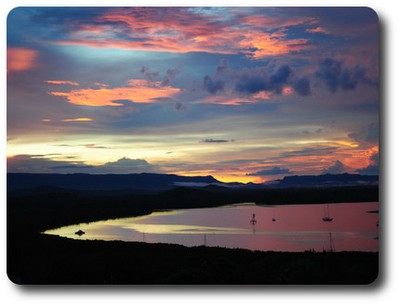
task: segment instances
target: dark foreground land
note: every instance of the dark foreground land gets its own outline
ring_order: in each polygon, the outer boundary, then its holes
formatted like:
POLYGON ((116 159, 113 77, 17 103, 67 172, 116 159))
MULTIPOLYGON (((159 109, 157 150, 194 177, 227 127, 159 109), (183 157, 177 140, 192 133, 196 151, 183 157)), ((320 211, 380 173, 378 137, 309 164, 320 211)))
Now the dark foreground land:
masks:
POLYGON ((140 243, 115 241, 81 241, 39 234, 44 230, 69 224, 98 220, 147 214, 156 209, 206 207, 248 201, 267 204, 314 203, 364 201, 378 201, 378 187, 340 187, 342 188, 239 191, 204 190, 185 188, 181 188, 157 194, 117 194, 81 192, 64 190, 37 190, 9 192, 7 206, 7 272, 10 279, 17 284, 369 284, 377 278, 379 266, 378 253, 354 252, 319 253, 309 252, 296 253, 282 252, 266 252, 210 247, 186 247, 177 245, 140 243))

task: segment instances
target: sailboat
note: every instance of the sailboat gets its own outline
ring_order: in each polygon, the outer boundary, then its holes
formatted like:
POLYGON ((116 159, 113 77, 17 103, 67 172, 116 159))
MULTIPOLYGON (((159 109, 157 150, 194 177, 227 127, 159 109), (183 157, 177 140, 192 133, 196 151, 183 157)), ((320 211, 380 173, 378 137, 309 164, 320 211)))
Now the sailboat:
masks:
POLYGON ((85 234, 85 232, 81 229, 81 225, 79 223, 79 230, 75 232, 75 235, 81 236, 85 234))
POLYGON ((250 223, 254 226, 257 222, 256 218, 255 220, 255 215, 253 212, 252 220, 251 218, 250 223))
POLYGON ((273 211, 273 215, 272 222, 275 222, 276 221, 275 214, 275 208, 273 211))
POLYGON ((329 222, 333 221, 333 219, 330 215, 329 206, 329 205, 326 206, 325 215, 322 219, 324 222, 329 222))

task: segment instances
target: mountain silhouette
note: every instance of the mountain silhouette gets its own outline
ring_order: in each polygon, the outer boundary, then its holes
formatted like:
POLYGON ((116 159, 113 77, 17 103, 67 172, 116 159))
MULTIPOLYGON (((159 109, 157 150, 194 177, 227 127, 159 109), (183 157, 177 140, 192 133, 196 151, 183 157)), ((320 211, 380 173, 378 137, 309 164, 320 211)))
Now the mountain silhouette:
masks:
POLYGON ((11 191, 16 190, 29 189, 44 190, 59 189, 83 191, 127 191, 136 193, 165 191, 177 188, 188 188, 195 189, 199 188, 210 191, 226 191, 239 188, 252 190, 268 188, 287 188, 310 187, 330 187, 378 185, 379 176, 374 176, 343 173, 345 174, 302 175, 287 176, 282 179, 263 184, 224 183, 219 181, 212 176, 181 176, 173 174, 139 173, 141 174, 44 174, 22 173, 7 173, 7 190, 11 191))
POLYGON ((74 190, 126 190, 130 189, 141 190, 151 190, 158 191, 171 189, 182 185, 189 186, 198 186, 200 187, 222 182, 220 182, 211 176, 182 176, 171 174, 157 174, 151 173, 129 174, 104 174, 100 175, 84 174, 43 174, 21 173, 7 173, 7 190, 28 189, 43 187, 53 187, 74 190))

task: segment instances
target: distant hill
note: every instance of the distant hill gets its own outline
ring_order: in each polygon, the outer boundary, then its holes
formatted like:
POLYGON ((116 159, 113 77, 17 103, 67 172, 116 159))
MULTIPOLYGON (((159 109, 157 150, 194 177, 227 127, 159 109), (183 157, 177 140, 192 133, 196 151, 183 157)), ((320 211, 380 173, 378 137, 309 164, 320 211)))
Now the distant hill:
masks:
POLYGON ((180 186, 195 186, 200 187, 212 184, 222 184, 211 176, 182 176, 171 174, 154 174, 150 173, 130 174, 106 174, 102 175, 82 174, 43 174, 21 173, 7 173, 7 190, 13 190, 52 187, 74 190, 127 190, 131 189, 136 190, 148 190, 159 191, 171 189, 180 186))
POLYGON ((379 176, 375 175, 369 175, 351 174, 345 173, 343 174, 326 174, 314 176, 310 175, 297 176, 287 176, 280 180, 277 180, 269 184, 269 186, 274 187, 280 188, 297 187, 326 187, 333 186, 337 187, 344 186, 355 186, 374 185, 378 185, 379 181, 379 176))
POLYGON ((157 192, 170 190, 176 188, 185 188, 200 189, 217 192, 228 192, 233 189, 240 189, 253 190, 269 188, 331 187, 352 186, 378 185, 379 177, 373 176, 354 174, 328 174, 313 176, 309 175, 297 176, 287 176, 279 180, 264 184, 223 183, 210 176, 182 176, 171 174, 158 174, 152 173, 130 174, 42 174, 17 173, 7 173, 7 190, 11 191, 16 190, 31 190, 38 192, 45 190, 52 191, 59 189, 68 190, 103 192, 121 192, 136 193, 157 192))

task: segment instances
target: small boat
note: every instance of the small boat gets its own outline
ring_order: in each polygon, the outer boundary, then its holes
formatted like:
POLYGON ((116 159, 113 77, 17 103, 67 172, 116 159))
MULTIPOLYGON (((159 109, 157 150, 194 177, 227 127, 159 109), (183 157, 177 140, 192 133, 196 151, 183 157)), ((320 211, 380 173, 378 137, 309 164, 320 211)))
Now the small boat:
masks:
POLYGON ((75 233, 76 235, 81 236, 85 234, 85 232, 80 229, 76 232, 75 233))
POLYGON ((329 206, 329 205, 326 206, 325 215, 322 219, 324 222, 329 222, 333 221, 333 219, 330 215, 329 206))
POLYGON ((255 218, 255 214, 253 212, 253 216, 251 220, 250 221, 251 224, 254 225, 258 222, 257 221, 255 218))

